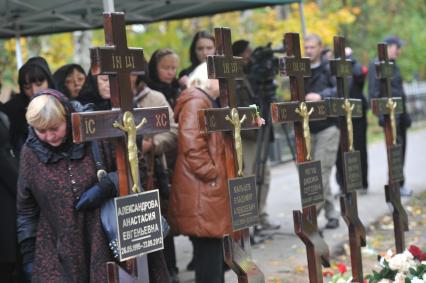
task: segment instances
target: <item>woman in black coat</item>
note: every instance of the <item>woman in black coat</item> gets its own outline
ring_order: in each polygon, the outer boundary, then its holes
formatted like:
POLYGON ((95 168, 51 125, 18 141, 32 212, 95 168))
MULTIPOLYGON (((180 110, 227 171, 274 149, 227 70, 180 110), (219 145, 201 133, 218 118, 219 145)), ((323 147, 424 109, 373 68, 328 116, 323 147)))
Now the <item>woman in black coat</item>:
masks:
POLYGON ((7 283, 12 282, 17 282, 17 271, 20 267, 18 256, 16 225, 16 189, 18 174, 18 167, 17 160, 13 153, 9 137, 9 120, 2 110, 4 105, 0 104, 0 173, 0 226, 2 230, 0 234, 0 276, 1 282, 7 283))
POLYGON ((49 88, 55 88, 55 86, 51 72, 45 59, 41 57, 31 57, 19 70, 18 77, 18 81, 20 92, 19 94, 11 98, 5 105, 5 110, 10 122, 10 134, 11 142, 15 154, 18 158, 21 149, 28 135, 28 125, 25 118, 26 109, 32 96, 41 90, 49 88))

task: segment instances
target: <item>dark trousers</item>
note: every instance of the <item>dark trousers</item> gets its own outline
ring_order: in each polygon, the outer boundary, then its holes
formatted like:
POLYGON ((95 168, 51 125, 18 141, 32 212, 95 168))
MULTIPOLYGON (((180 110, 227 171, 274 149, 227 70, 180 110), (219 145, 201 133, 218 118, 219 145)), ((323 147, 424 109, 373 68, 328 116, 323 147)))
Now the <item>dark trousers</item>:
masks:
POLYGON ((173 235, 169 234, 164 240, 164 250, 163 250, 168 270, 172 273, 177 273, 178 269, 176 263, 176 255, 175 250, 174 239, 173 235))
MULTIPOLYGON (((364 189, 368 189, 368 166, 367 143, 367 119, 365 111, 362 117, 353 119, 353 132, 354 142, 353 140, 354 149, 359 151, 361 160, 362 178, 362 185, 364 189)), ((342 159, 343 159, 341 150, 339 145, 339 149, 337 154, 336 165, 336 180, 340 187, 343 185, 343 166, 342 159)))
POLYGON ((16 263, 12 263, 0 262, 0 282, 5 283, 29 283, 29 281, 26 281, 23 277, 21 273, 20 268, 16 263))
MULTIPOLYGON (((400 124, 397 130, 397 143, 401 145, 402 149, 402 162, 403 168, 404 170, 405 164, 406 147, 407 141, 407 127, 400 122, 400 124)), ((401 182, 400 180, 400 186, 402 187, 404 184, 405 179, 405 175, 404 173, 404 178, 401 182)))
POLYGON ((224 283, 224 265, 223 244, 222 239, 216 238, 207 238, 191 237, 194 247, 195 271, 195 275, 196 283, 224 283))

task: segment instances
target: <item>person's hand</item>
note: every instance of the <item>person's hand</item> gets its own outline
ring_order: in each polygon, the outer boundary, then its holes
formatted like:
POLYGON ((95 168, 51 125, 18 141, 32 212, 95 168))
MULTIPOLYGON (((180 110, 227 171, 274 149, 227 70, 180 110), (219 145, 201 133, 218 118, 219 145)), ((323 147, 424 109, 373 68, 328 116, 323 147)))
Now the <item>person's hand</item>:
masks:
POLYGON ((154 146, 153 139, 151 138, 147 138, 149 139, 144 139, 142 142, 142 153, 146 153, 152 150, 154 146))
POLYGON ((321 100, 321 96, 317 93, 315 93, 311 92, 311 93, 306 94, 305 99, 307 101, 319 101, 321 100))
POLYGON ((100 206, 103 202, 109 198, 116 196, 117 192, 118 184, 118 179, 117 172, 111 172, 106 176, 102 178, 100 182, 95 185, 82 194, 76 206, 76 210, 88 210, 96 208, 100 206))
POLYGON ((183 88, 187 88, 188 87, 189 77, 186 75, 182 76, 178 81, 179 85, 183 88))

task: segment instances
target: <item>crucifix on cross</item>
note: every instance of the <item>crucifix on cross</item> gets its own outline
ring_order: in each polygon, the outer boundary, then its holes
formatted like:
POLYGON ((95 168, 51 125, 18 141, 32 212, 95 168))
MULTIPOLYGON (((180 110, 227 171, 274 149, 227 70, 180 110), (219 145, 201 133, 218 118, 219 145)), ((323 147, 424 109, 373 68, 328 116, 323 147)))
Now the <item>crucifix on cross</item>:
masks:
POLYGON ((322 185, 321 166, 320 161, 312 161, 310 140, 309 121, 318 120, 323 120, 327 118, 327 107, 324 101, 317 101, 313 102, 305 101, 304 78, 311 76, 310 62, 309 58, 301 58, 299 34, 295 33, 286 33, 284 37, 284 44, 287 48, 287 56, 280 61, 280 65, 281 73, 290 77, 291 102, 271 103, 271 111, 273 123, 294 123, 294 128, 296 140, 296 154, 298 166, 300 187, 303 211, 293 210, 294 228, 295 232, 306 246, 309 274, 309 281, 317 283, 322 282, 322 278, 321 261, 325 266, 329 266, 329 250, 327 245, 318 232, 316 205, 323 203, 324 199, 322 185))
POLYGON ((352 61, 346 58, 345 52, 346 44, 344 37, 334 36, 334 59, 330 60, 331 70, 332 74, 337 77, 337 90, 338 98, 328 98, 327 100, 329 107, 329 116, 337 117, 340 130, 340 144, 342 157, 341 159, 343 171, 343 183, 341 187, 342 193, 340 197, 341 211, 343 217, 348 226, 353 282, 363 282, 363 275, 361 247, 366 246, 366 230, 358 216, 357 199, 357 194, 355 190, 362 188, 362 175, 360 153, 353 148, 353 134, 352 117, 362 117, 362 103, 360 99, 349 99, 349 85, 348 78, 352 76, 352 61))
MULTIPOLYGON (((121 197, 115 199, 116 204, 129 201, 130 197, 122 197, 129 194, 141 192, 140 186, 136 140, 136 135, 161 132, 170 130, 168 107, 143 108, 133 109, 133 97, 130 86, 130 74, 144 71, 143 49, 137 48, 127 48, 124 13, 104 13, 104 28, 107 47, 99 47, 90 49, 92 62, 91 71, 93 75, 105 74, 109 76, 111 94, 112 110, 77 113, 72 113, 73 135, 74 142, 83 142, 109 138, 113 139, 114 145, 119 182, 119 193, 121 197)), ((143 243, 136 245, 134 244, 142 239, 124 239, 120 230, 117 236, 119 257, 120 260, 131 259, 123 262, 120 266, 113 262, 107 263, 108 282, 112 283, 139 282, 149 282, 146 254, 163 248, 161 225, 156 231, 147 235, 147 241, 150 245, 143 243)), ((132 195, 140 202, 147 201, 148 197, 155 202, 158 198, 158 190, 150 192, 132 195)), ((159 222, 160 216, 159 205, 156 211, 159 222)), ((117 212, 117 222, 120 229, 120 217, 117 212)), ((139 225, 149 224, 144 222, 139 225)))
POLYGON ((401 203, 400 190, 400 182, 403 178, 403 155, 401 145, 397 144, 396 134, 397 136, 396 115, 404 111, 402 98, 398 97, 392 97, 391 90, 391 80, 393 76, 393 62, 389 62, 386 43, 378 43, 378 62, 376 62, 376 78, 380 80, 380 94, 381 98, 371 99, 371 106, 374 114, 379 116, 384 115, 384 125, 385 139, 387 151, 388 167, 388 183, 385 188, 386 201, 392 205, 393 210, 394 231, 396 249, 398 253, 404 252, 405 242, 405 231, 408 231, 408 217, 401 203))
POLYGON ((243 152, 240 131, 258 128, 260 117, 256 107, 236 107, 236 87, 235 80, 243 77, 242 58, 232 56, 231 31, 226 28, 215 28, 215 34, 216 54, 207 58, 208 75, 210 79, 219 79, 220 97, 220 103, 223 108, 199 110, 198 115, 201 131, 208 132, 224 131, 226 162, 233 231, 240 231, 232 236, 224 236, 224 249, 225 261, 232 270, 237 274, 239 283, 252 282, 265 282, 264 276, 251 257, 249 233, 249 227, 256 225, 259 221, 257 194, 256 184, 254 176, 243 177, 243 171, 242 156, 243 152))

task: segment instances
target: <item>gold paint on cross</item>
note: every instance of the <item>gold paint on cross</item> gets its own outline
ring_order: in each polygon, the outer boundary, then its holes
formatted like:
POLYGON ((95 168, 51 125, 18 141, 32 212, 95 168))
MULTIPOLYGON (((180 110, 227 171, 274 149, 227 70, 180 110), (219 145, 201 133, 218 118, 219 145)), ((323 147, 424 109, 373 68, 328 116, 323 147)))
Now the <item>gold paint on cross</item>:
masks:
POLYGON ((295 109, 295 112, 300 115, 303 119, 303 134, 305 143, 306 153, 306 158, 307 160, 311 160, 311 140, 309 124, 309 116, 314 112, 314 108, 312 107, 309 111, 305 102, 301 102, 298 108, 295 109))
POLYGON ((127 133, 127 140, 128 158, 130 166, 133 183, 132 191, 135 193, 139 193, 140 191, 139 180, 139 176, 138 159, 136 138, 137 134, 137 130, 147 123, 147 119, 143 118, 140 123, 136 126, 132 112, 126 111, 123 116, 123 125, 116 121, 112 124, 114 128, 118 128, 122 131, 127 133))

